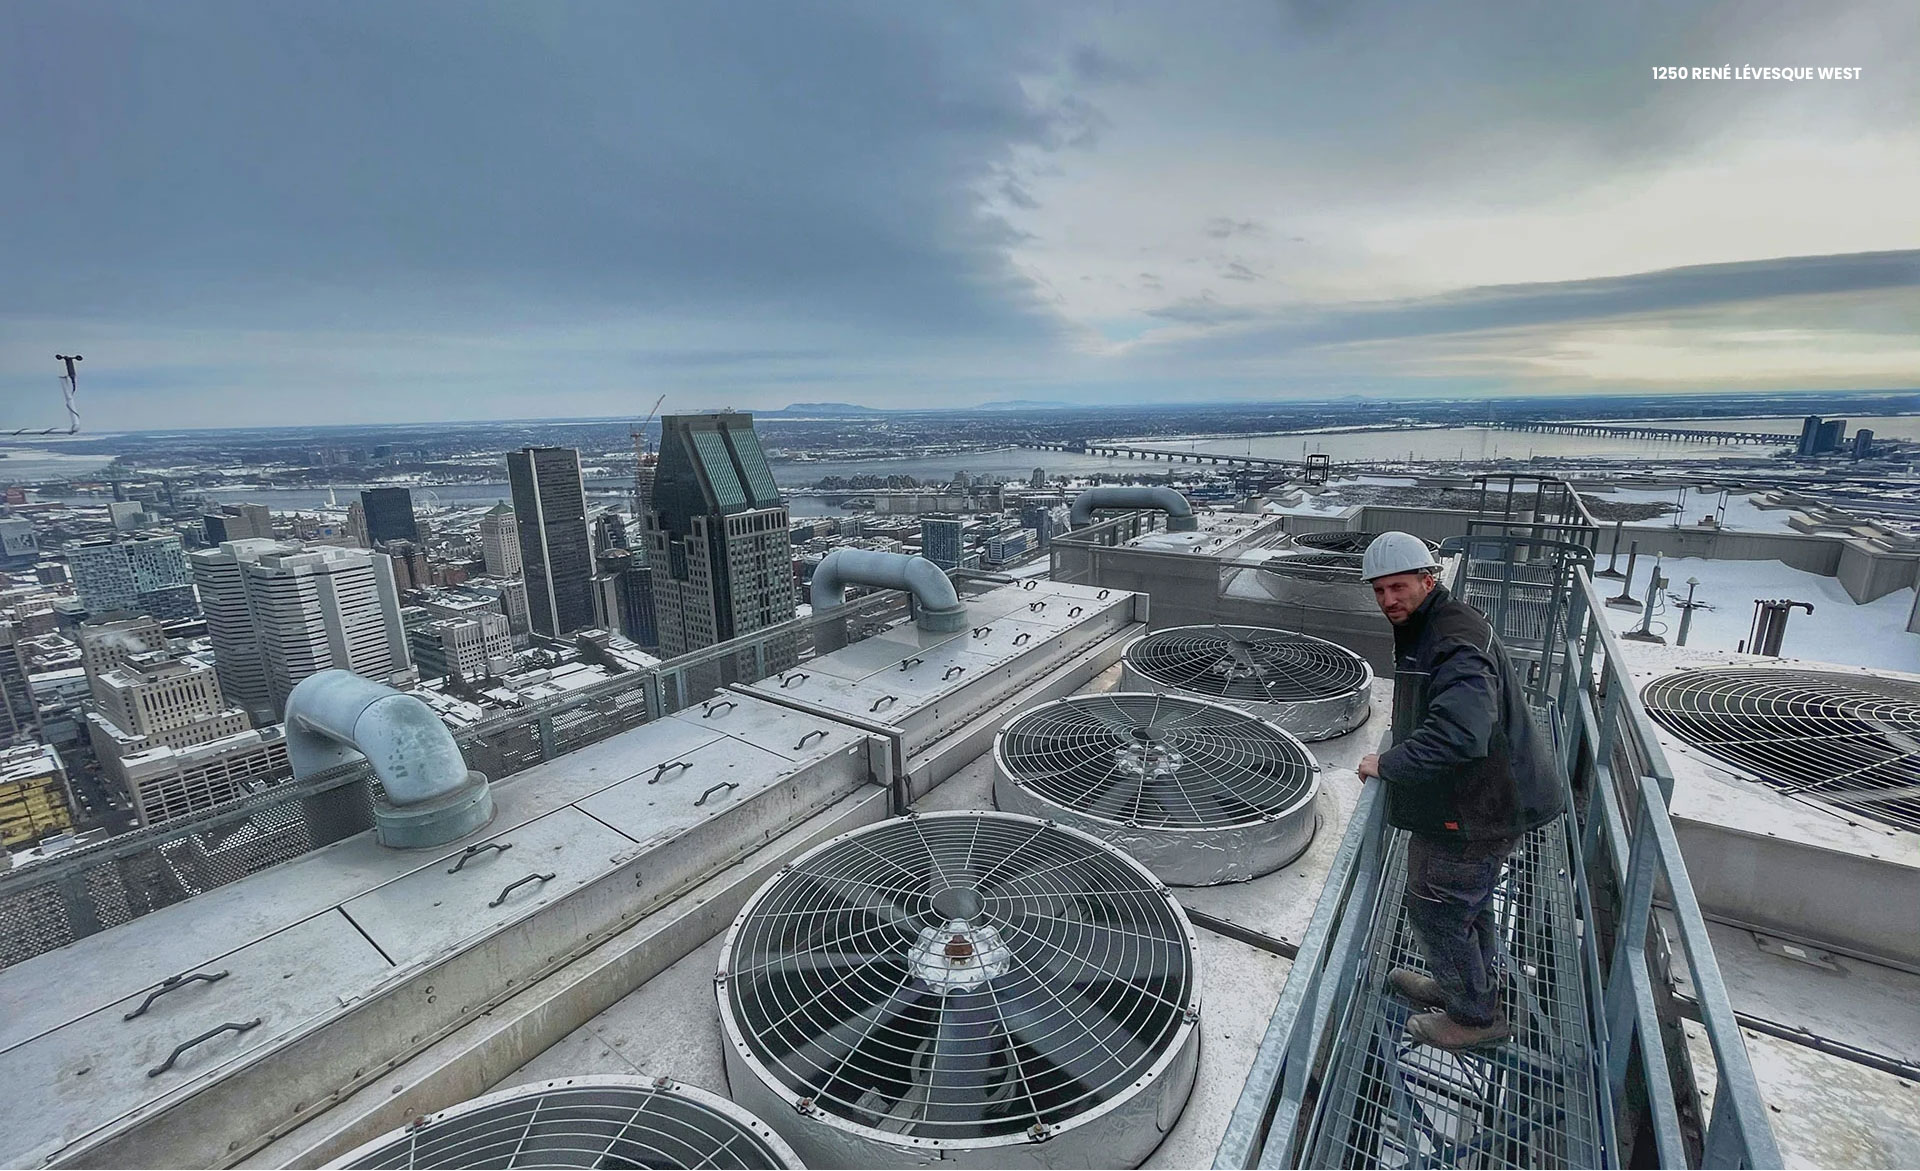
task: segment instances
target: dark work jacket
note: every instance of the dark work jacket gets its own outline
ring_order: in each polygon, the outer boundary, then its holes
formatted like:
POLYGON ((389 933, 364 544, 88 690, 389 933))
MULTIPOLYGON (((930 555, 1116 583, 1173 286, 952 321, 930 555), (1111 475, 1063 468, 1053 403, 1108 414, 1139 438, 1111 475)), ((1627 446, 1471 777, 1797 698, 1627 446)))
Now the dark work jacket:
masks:
POLYGON ((1559 766, 1533 719, 1509 657, 1481 613, 1438 586, 1406 623, 1395 628, 1395 744, 1380 756, 1380 777, 1388 783, 1387 816, 1392 825, 1431 837, 1461 841, 1510 839, 1557 816, 1564 808, 1559 766))

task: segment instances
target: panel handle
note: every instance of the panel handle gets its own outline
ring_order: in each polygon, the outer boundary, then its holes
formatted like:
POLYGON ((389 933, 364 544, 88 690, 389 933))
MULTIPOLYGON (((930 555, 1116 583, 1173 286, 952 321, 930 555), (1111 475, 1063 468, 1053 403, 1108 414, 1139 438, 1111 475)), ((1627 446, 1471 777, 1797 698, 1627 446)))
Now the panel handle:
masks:
POLYGON ((710 718, 718 711, 734 708, 738 706, 736 702, 730 699, 724 699, 707 703, 703 708, 703 719, 710 718))
POLYGON ((875 700, 869 709, 870 713, 879 711, 883 705, 889 705, 897 700, 898 697, 893 695, 886 695, 875 700))
POLYGON ((149 994, 139 1008, 124 1015, 123 1020, 130 1021, 146 1013, 158 998, 170 992, 196 981, 212 983, 225 978, 231 973, 227 969, 212 973, 197 973, 170 976, 163 980, 159 987, 149 994))
POLYGON ((965 665, 956 665, 951 666, 943 673, 942 678, 943 681, 950 679, 956 674, 965 672, 965 665))
POLYGON ((171 1069, 183 1053, 198 1044, 227 1032, 244 1033, 261 1024, 263 1018, 256 1018, 248 1022, 227 1022, 178 1045, 163 1064, 148 1071, 147 1076, 151 1078, 160 1076, 171 1069))
POLYGON ((804 734, 794 746, 794 750, 804 749, 810 740, 815 737, 824 737, 828 735, 828 730, 818 728, 804 734))
POLYGON ((730 791, 739 788, 738 782, 722 781, 708 788, 693 804, 698 807, 705 804, 709 797, 716 793, 725 790, 730 791))
POLYGON ((803 682, 810 678, 810 673, 803 671, 796 671, 780 677, 780 687, 784 689, 797 682, 803 682))
POLYGON ((1083 611, 1083 607, 1077 605, 1070 608, 1068 612, 1069 618, 1074 618, 1079 616, 1083 611))
POLYGON ((448 868, 447 873, 451 874, 459 872, 465 865, 469 861, 480 854, 489 851, 498 851, 503 853, 513 847, 511 842, 488 842, 467 847, 462 853, 459 859, 452 867, 448 868))
POLYGON ((974 627, 972 633, 972 637, 977 638, 983 637, 991 632, 991 626, 974 627))
POLYGON ((690 763, 686 761, 672 761, 657 766, 654 775, 646 783, 650 785, 658 782, 665 776, 668 770, 676 770, 687 769, 691 767, 690 763))
POLYGON ((502 890, 497 898, 488 904, 489 908, 497 908, 505 902, 509 894, 516 889, 529 883, 543 883, 557 877, 557 872, 550 872, 545 874, 531 873, 506 885, 502 890))
POLYGON ((1031 632, 1022 632, 1013 639, 1013 645, 1018 646, 1023 645, 1031 639, 1031 632))
POLYGON ((900 669, 904 671, 917 664, 924 663, 923 657, 914 656, 902 660, 900 669))

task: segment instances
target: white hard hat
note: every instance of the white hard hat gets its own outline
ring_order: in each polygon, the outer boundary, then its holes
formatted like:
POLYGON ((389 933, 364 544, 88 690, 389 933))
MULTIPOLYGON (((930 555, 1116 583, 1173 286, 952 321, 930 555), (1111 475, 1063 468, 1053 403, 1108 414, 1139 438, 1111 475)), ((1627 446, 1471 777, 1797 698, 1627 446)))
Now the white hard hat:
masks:
POLYGON ((1405 532, 1389 531, 1380 534, 1369 543, 1363 555, 1361 576, 1363 580, 1370 581, 1395 574, 1439 569, 1427 542, 1405 532))

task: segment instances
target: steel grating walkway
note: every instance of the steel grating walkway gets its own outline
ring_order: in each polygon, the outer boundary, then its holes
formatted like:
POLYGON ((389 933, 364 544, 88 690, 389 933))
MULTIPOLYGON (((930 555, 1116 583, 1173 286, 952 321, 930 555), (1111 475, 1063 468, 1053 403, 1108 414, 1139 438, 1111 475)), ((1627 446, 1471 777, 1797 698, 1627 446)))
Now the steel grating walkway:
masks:
POLYGON ((1485 1051, 1458 1055, 1411 1043, 1404 1031, 1410 1007, 1386 990, 1386 973, 1396 966, 1425 970, 1403 908, 1406 834, 1395 831, 1388 848, 1385 879, 1365 945, 1366 965, 1337 1029, 1321 1097, 1304 1147, 1311 1167, 1501 1168, 1606 1166, 1596 1082, 1563 818, 1532 832, 1510 859, 1494 902, 1505 953, 1504 1010, 1516 1028, 1516 1039, 1485 1051))

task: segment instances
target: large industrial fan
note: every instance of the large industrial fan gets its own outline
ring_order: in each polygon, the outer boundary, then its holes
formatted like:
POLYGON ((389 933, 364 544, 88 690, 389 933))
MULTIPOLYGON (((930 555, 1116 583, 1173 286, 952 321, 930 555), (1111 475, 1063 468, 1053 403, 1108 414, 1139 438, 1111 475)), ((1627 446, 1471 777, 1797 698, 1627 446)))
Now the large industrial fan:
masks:
POLYGON ((1004 814, 959 812, 897 818, 835 838, 799 857, 754 894, 727 934, 716 978, 731 1095, 761 1113, 815 1166, 1131 1167, 1144 1160, 1178 1119, 1196 1076, 1199 1000, 1192 927, 1165 887, 1136 862, 1085 833, 1035 819, 1004 814))
POLYGON ((1920 686, 1899 679, 1794 669, 1710 667, 1682 670, 1654 680, 1643 689, 1643 700, 1650 717, 1689 746, 1743 771, 1746 775, 1797 798, 1814 800, 1909 831, 1920 831, 1920 686))
POLYGON ((1072 696, 1028 710, 1011 720, 995 738, 995 800, 1000 809, 1051 818, 1081 828, 1126 851, 1166 882, 1181 886, 1249 880, 1289 863, 1306 849, 1316 828, 1319 766, 1306 747, 1289 733, 1234 706, 1170 695, 1119 692, 1072 696))
POLYGON ((734 1104, 711 1093, 665 1078, 590 1076, 534 1083, 488 1095, 425 1117, 354 1150, 330 1166, 341 1168, 802 1168, 795 1151, 764 1123, 734 1104))
POLYGON ((1326 553, 1351 556, 1357 558, 1364 554, 1365 549, 1379 534, 1372 532, 1337 530, 1295 534, 1292 543, 1301 548, 1326 553))
POLYGON ((1365 659, 1336 643, 1296 632, 1260 627, 1213 625, 1170 628, 1143 635, 1128 646, 1123 658, 1120 690, 1164 692, 1234 704, 1306 740, 1326 739, 1349 732, 1367 720, 1374 674, 1365 659))

